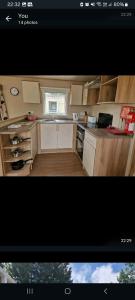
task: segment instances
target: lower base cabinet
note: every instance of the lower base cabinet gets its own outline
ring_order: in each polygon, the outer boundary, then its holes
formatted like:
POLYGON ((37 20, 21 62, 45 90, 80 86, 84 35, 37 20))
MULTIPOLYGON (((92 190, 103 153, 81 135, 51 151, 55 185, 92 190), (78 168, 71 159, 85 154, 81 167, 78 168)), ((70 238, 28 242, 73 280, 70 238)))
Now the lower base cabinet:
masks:
POLYGON ((40 127, 40 133, 41 147, 41 151, 43 150, 47 150, 47 151, 51 150, 56 151, 54 150, 67 149, 72 149, 73 147, 73 124, 41 124, 40 127))
POLYGON ((89 176, 125 176, 126 167, 127 163, 128 155, 131 139, 130 137, 110 137, 112 138, 106 137, 98 137, 94 136, 87 132, 85 132, 84 146, 83 155, 83 165, 86 171, 89 176))
POLYGON ((95 148, 86 140, 88 139, 85 139, 84 144, 83 160, 83 164, 85 169, 87 172, 89 176, 93 176, 94 168, 95 151, 95 148))

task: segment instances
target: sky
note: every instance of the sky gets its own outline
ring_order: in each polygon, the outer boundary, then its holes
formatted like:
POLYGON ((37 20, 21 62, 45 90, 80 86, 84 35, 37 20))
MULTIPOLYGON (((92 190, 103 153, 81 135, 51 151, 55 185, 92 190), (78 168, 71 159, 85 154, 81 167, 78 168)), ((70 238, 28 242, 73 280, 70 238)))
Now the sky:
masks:
POLYGON ((120 272, 125 266, 125 264, 123 263, 71 263, 70 265, 72 269, 72 277, 73 283, 118 283, 117 277, 118 277, 120 272))

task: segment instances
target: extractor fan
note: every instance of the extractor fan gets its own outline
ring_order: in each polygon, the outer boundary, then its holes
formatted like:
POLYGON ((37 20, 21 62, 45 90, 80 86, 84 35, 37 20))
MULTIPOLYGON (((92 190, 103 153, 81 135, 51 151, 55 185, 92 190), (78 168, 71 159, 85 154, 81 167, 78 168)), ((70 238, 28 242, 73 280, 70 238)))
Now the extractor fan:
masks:
POLYGON ((99 88, 100 86, 100 76, 97 76, 96 79, 89 82, 86 82, 84 86, 86 88, 99 88))

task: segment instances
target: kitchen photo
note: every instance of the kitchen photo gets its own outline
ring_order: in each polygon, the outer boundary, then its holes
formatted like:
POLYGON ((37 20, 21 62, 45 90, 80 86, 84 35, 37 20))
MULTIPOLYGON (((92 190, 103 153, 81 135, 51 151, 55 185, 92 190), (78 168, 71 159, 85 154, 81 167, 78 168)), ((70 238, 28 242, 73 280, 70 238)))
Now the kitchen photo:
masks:
POLYGON ((135 76, 131 75, 42 75, 20 75, 4 76, 0 75, 0 176, 76 176, 135 176, 135 76))

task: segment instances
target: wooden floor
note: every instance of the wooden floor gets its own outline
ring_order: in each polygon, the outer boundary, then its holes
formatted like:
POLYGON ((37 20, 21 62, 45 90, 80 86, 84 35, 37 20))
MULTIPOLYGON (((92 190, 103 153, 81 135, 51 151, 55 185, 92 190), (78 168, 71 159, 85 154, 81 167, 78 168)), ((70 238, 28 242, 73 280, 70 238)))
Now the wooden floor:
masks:
POLYGON ((82 167, 82 165, 79 159, 75 153, 49 153, 46 154, 40 154, 36 155, 36 157, 34 161, 32 170, 30 176, 86 176, 86 174, 82 167))

